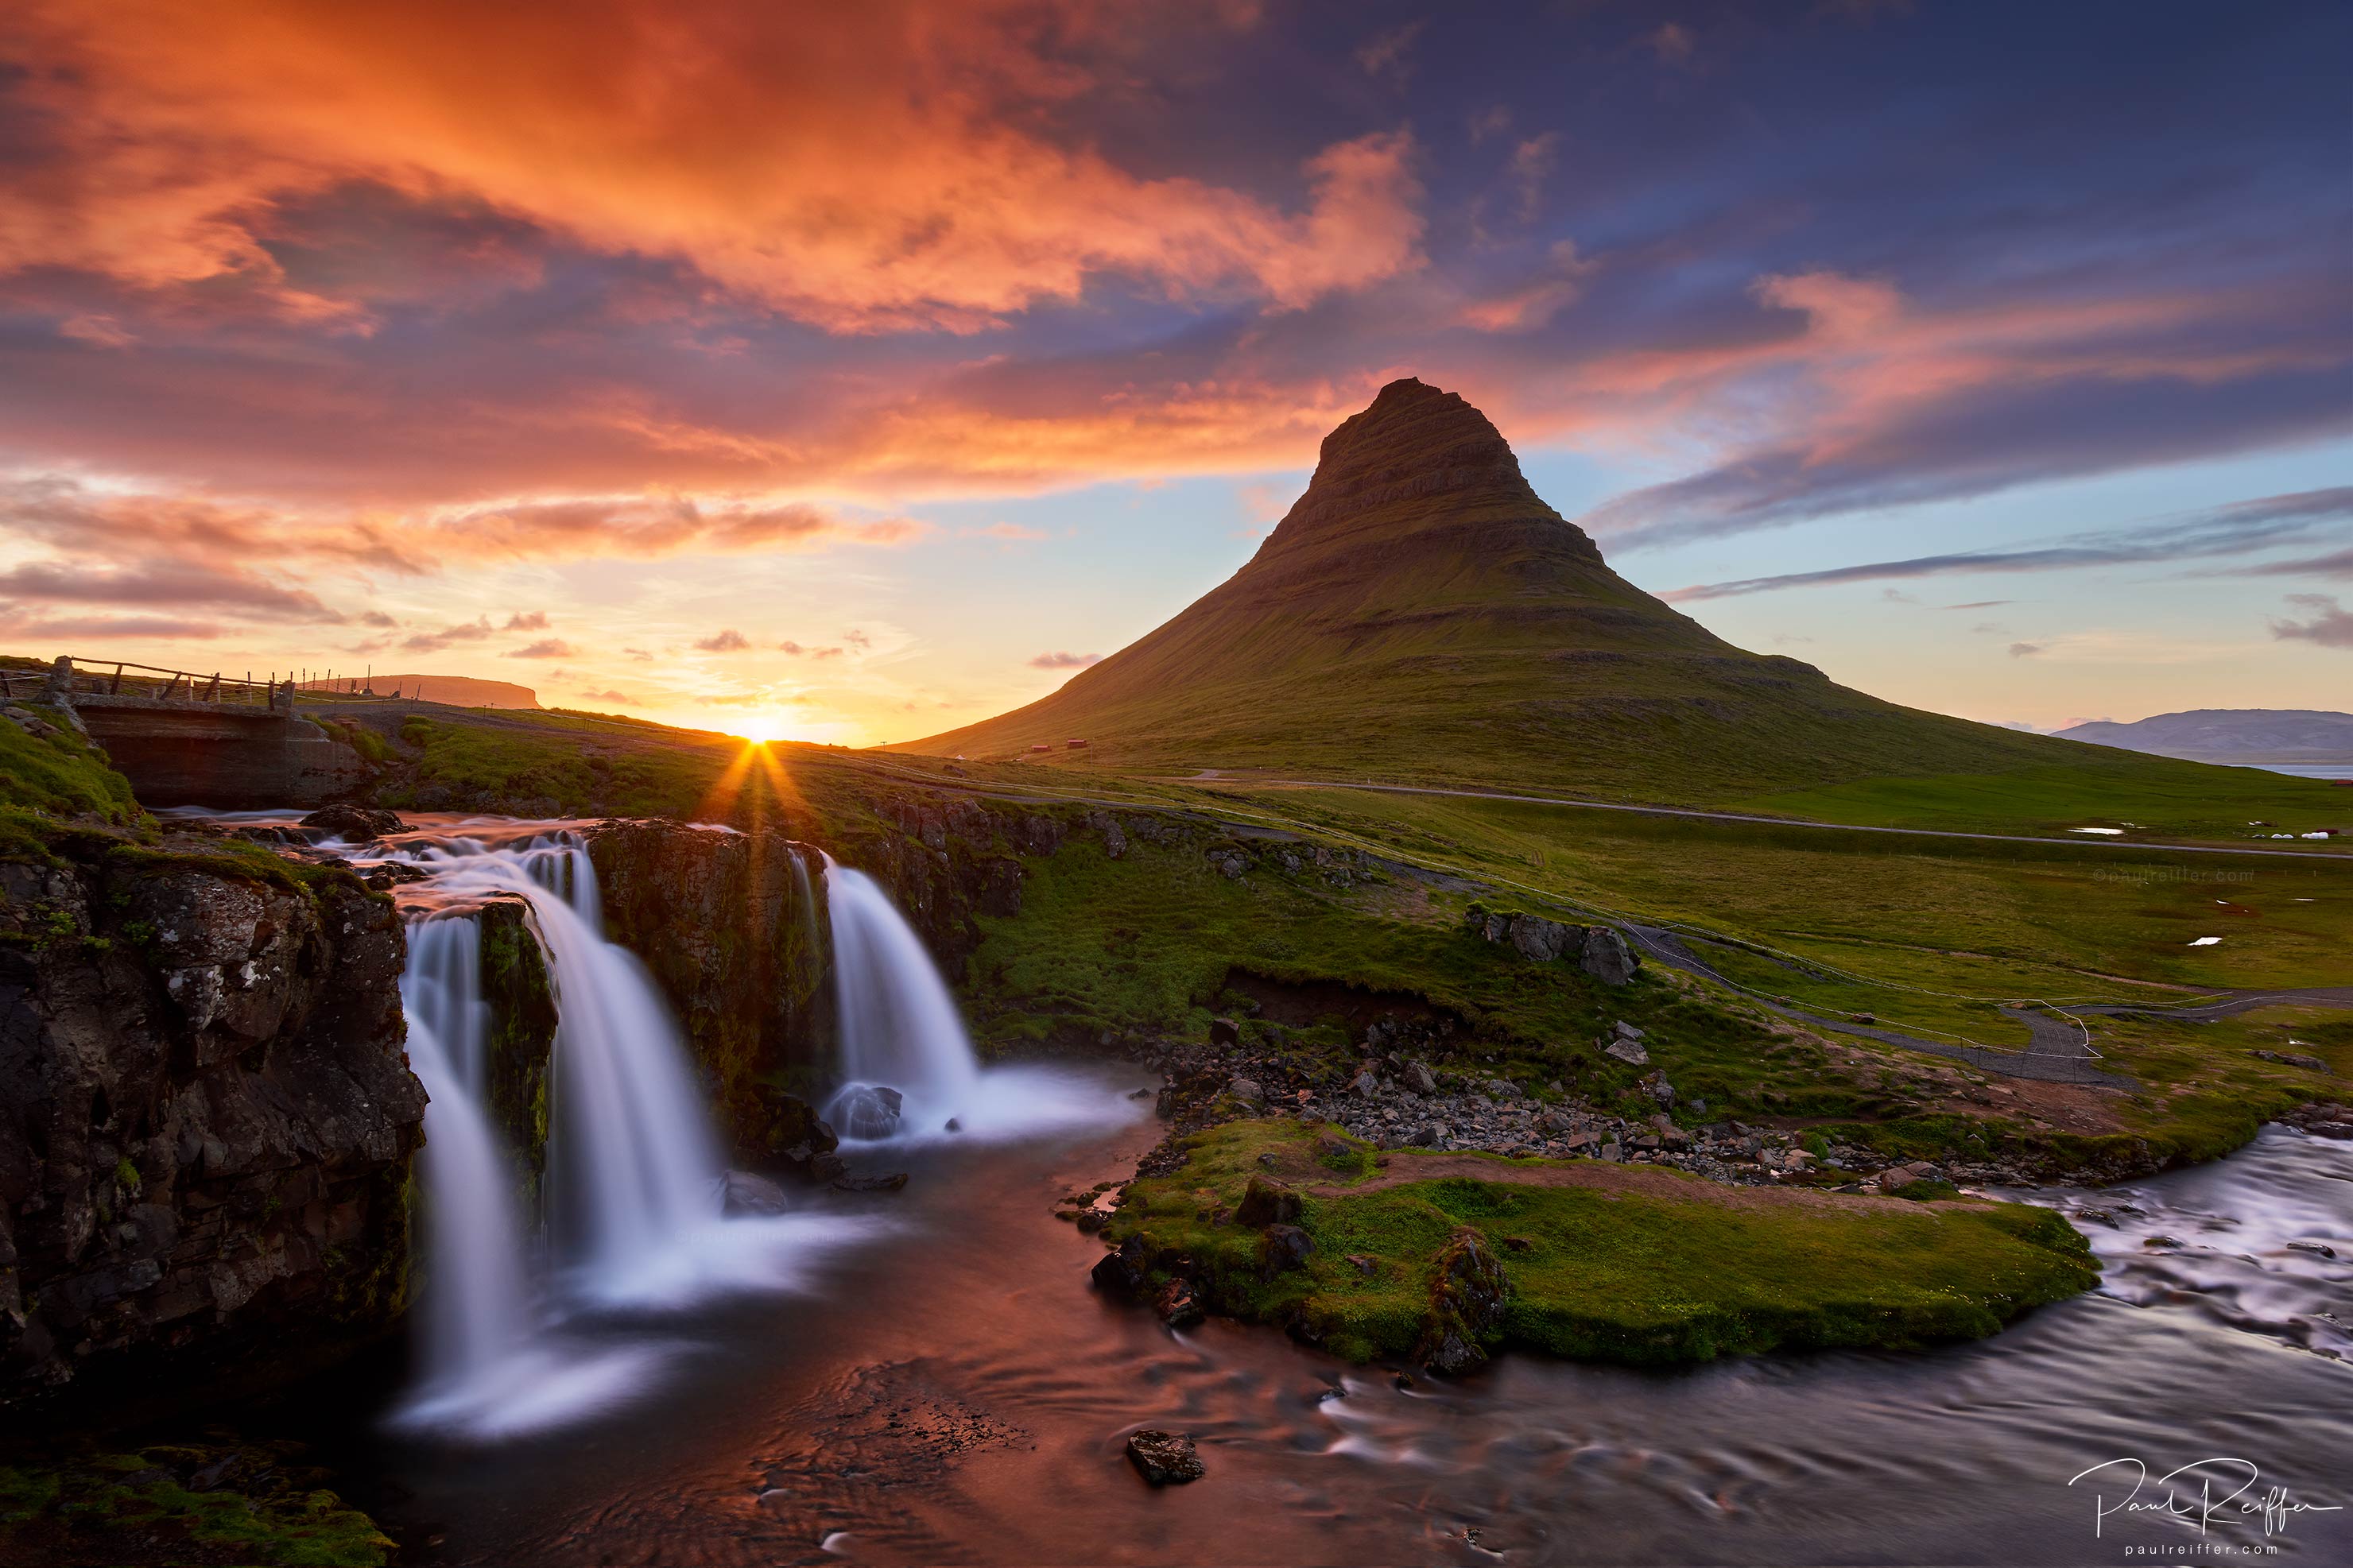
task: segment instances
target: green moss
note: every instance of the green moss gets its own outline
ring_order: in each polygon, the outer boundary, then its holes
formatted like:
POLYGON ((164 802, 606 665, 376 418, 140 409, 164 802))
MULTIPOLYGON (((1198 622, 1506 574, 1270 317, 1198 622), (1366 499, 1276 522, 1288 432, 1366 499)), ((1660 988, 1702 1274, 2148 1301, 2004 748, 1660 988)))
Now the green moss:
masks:
POLYGON ((261 845, 239 839, 224 839, 199 850, 182 847, 164 849, 117 838, 106 843, 103 853, 111 868, 124 871, 162 873, 190 872, 241 880, 282 890, 313 896, 330 888, 343 889, 372 899, 388 900, 388 896, 370 890, 349 868, 314 864, 288 858, 261 845))
POLYGON ((322 1474, 288 1464, 291 1446, 259 1448, 156 1446, 131 1452, 97 1452, 0 1468, 0 1542, 10 1560, 31 1562, 70 1552, 79 1561, 111 1531, 134 1532, 147 1552, 180 1542, 201 1550, 201 1560, 301 1568, 372 1568, 389 1562, 395 1544, 368 1517, 321 1484, 322 1474))
POLYGON ((0 721, 0 808, 62 816, 90 816, 110 823, 129 824, 141 816, 127 780, 109 765, 101 753, 58 715, 37 705, 31 710, 58 721, 54 733, 37 740, 12 721, 0 721))
MULTIPOLYGON (((1476 1232, 1502 1260, 1511 1291, 1493 1344, 1638 1365, 1685 1362, 1782 1348, 1909 1345, 1989 1334, 2027 1309, 2081 1292, 2097 1281, 2087 1247, 2062 1217, 2045 1209, 1978 1202, 1915 1205, 1738 1191, 1661 1170, 1671 1194, 1629 1186, 1551 1186, 1450 1176, 1348 1192, 1369 1182, 1332 1172, 1312 1130, 1293 1121, 1230 1122, 1188 1139, 1183 1168, 1134 1183, 1105 1239, 1139 1238, 1156 1259, 1187 1258, 1219 1309, 1250 1320, 1291 1323, 1350 1357, 1408 1354, 1424 1339, 1437 1257, 1464 1227, 1476 1232), (1227 1221, 1252 1174, 1265 1174, 1264 1155, 1302 1185, 1340 1189, 1304 1198, 1301 1223, 1314 1245, 1304 1270, 1268 1275, 1258 1233, 1227 1221)), ((1388 1154, 1388 1177, 1409 1176, 1416 1153, 1388 1154)), ((1493 1159, 1497 1171, 1576 1163, 1493 1159)))

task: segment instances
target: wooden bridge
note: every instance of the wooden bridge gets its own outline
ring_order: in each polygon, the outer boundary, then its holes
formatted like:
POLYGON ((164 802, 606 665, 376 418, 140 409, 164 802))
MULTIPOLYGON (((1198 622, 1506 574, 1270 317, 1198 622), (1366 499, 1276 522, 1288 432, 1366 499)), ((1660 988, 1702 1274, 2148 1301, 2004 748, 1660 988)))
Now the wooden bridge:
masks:
POLYGON ((238 809, 314 805, 358 786, 369 773, 355 751, 322 726, 297 715, 295 680, 233 679, 117 660, 82 660, 60 656, 47 671, 0 670, 0 697, 9 701, 37 700, 65 710, 127 778, 142 803, 152 807, 187 805, 238 809))

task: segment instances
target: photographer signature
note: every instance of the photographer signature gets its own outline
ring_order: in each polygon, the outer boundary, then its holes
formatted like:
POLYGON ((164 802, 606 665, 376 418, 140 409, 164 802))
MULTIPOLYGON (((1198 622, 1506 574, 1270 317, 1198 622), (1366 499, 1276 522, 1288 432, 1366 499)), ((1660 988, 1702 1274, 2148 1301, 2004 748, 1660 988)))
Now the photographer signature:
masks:
POLYGON ((2260 1478, 2257 1465, 2243 1459, 2216 1457, 2188 1463, 2152 1479, 2144 1461, 2130 1458, 2114 1459, 2087 1468, 2068 1480, 2071 1487, 2089 1477, 2112 1470, 2131 1480, 2131 1489, 2112 1504, 2105 1492, 2095 1494, 2095 1538, 2100 1536, 2110 1515, 2156 1514, 2194 1521, 2202 1536, 2217 1518, 2260 1516, 2265 1537, 2284 1531, 2293 1515, 2309 1511, 2341 1511, 2341 1505, 2321 1505, 2293 1500, 2284 1488, 2274 1485, 2257 1492, 2260 1478), (2143 1497, 2143 1492, 2160 1489, 2162 1496, 2143 1497), (2217 1497, 2218 1485, 2231 1489, 2217 1497), (2184 1494, 2194 1480, 2195 1492, 2184 1494))

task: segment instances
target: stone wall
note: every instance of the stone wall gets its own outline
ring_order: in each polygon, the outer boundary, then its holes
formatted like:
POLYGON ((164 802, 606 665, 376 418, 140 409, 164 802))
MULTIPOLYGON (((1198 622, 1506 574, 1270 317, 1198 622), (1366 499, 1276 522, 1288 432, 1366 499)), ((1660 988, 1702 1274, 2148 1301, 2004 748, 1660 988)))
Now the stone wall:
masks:
POLYGON ((84 697, 74 703, 74 710, 90 737, 105 750, 112 765, 128 779, 142 803, 153 806, 192 805, 234 808, 316 805, 359 789, 374 773, 356 751, 308 720, 276 710, 195 703, 110 706, 103 699, 84 697))

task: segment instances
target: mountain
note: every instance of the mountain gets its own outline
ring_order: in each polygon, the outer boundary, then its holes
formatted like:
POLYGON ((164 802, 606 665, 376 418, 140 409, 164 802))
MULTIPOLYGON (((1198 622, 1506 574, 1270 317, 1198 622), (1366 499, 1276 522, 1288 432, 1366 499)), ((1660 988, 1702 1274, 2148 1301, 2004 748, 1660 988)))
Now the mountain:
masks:
POLYGON ((2058 732, 2063 738, 2188 760, 2246 763, 2353 763, 2353 714, 2321 710, 2200 710, 2161 714, 2133 722, 2092 721, 2058 732))
POLYGON ((895 748, 931 754, 1004 759, 1039 744, 1122 768, 1250 770, 1313 777, 1544 785, 1611 796, 1664 801, 1728 800, 1894 774, 1984 773, 2047 765, 2124 766, 2063 742, 1900 707, 1838 685, 1809 664, 1737 648, 1610 571, 1592 540, 1535 494, 1502 434, 1461 396, 1404 378, 1325 437, 1312 483, 1246 566, 1165 625, 1035 703, 996 718, 895 748))
MULTIPOLYGON (((533 689, 512 683, 475 678, 410 673, 371 677, 360 683, 379 695, 388 696, 396 690, 405 696, 452 706, 487 708, 537 710, 540 706, 533 689)), ((353 682, 340 679, 332 683, 322 680, 307 682, 303 689, 346 691, 353 682)))

